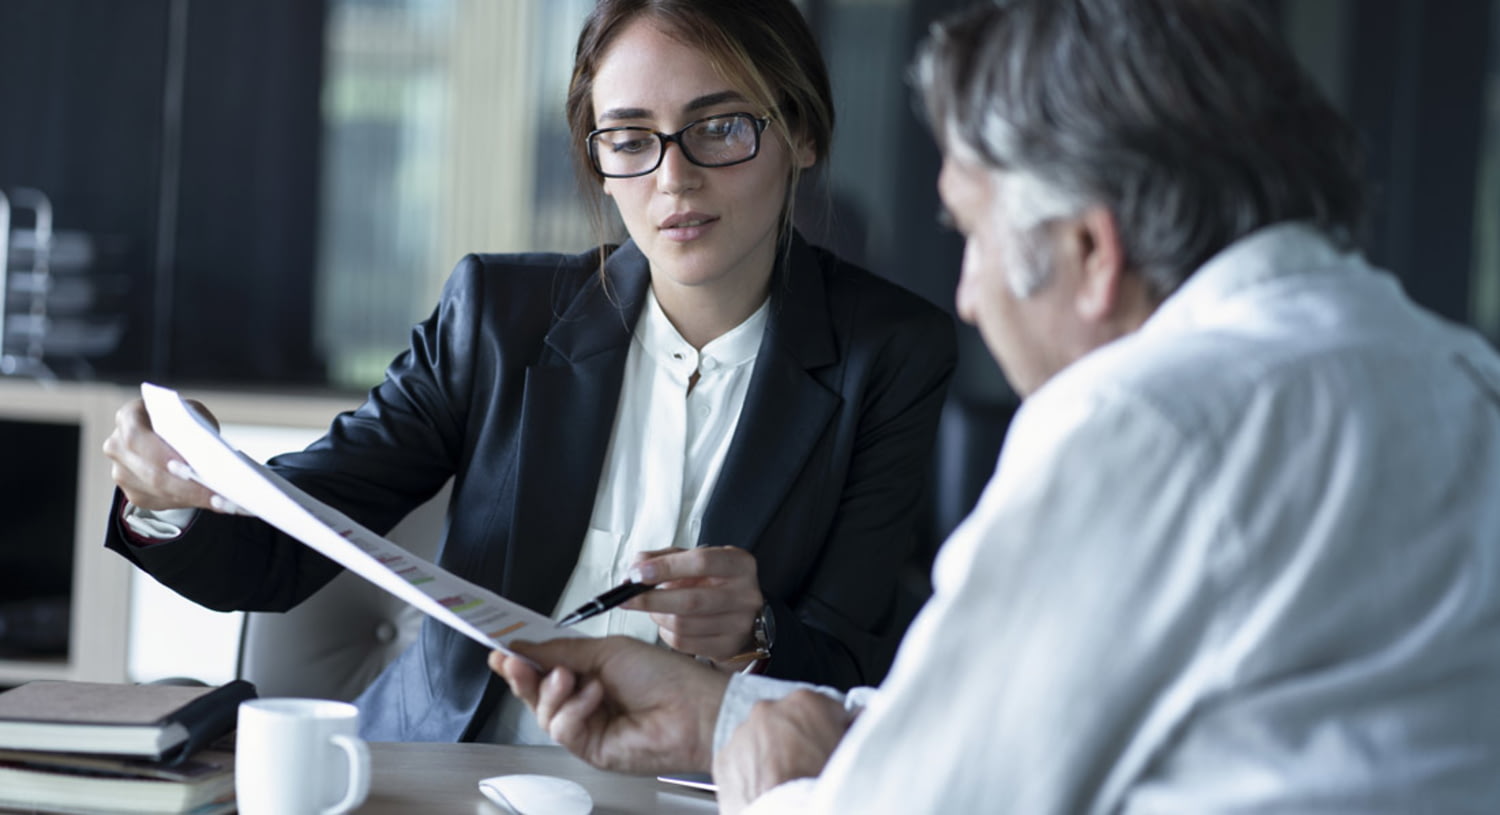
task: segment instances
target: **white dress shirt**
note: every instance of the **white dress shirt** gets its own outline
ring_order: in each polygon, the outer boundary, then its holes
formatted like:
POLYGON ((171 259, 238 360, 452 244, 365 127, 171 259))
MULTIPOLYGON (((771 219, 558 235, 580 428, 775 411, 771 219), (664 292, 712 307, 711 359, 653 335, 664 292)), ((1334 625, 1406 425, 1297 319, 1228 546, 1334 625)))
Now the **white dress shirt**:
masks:
MULTIPOLYGON (((739 420, 767 320, 767 303, 735 328, 708 343, 699 351, 682 338, 650 291, 640 317, 626 361, 621 395, 584 545, 575 568, 554 610, 554 616, 565 615, 606 589, 623 582, 636 553, 654 549, 695 547, 699 536, 701 521, 739 420), (694 372, 698 382, 688 389, 694 372)), ((575 630, 595 637, 620 633, 655 642, 656 626, 645 613, 613 610, 575 625, 575 630)))
MULTIPOLYGON (((1494 812, 1500 805, 1500 360, 1481 338, 1414 307, 1392 279, 1298 224, 1250 235, 1206 264, 1135 333, 1079 360, 1029 398, 1016 418, 997 469, 973 513, 944 546, 934 568, 935 594, 908 633, 892 669, 818 779, 783 784, 754 803, 751 813, 955 813, 1494 812)), ((735 677, 721 712, 721 741, 748 709, 745 699, 784 691, 772 679, 735 677)))

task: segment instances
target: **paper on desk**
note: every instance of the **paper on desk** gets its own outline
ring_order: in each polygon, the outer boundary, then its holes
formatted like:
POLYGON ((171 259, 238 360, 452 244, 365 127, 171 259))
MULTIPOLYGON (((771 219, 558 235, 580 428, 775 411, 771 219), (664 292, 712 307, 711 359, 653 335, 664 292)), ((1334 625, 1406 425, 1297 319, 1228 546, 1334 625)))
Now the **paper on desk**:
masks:
POLYGON ((140 388, 155 431, 183 457, 201 483, 230 501, 436 619, 485 646, 509 651, 508 643, 515 639, 539 641, 580 634, 558 626, 549 618, 450 573, 369 530, 311 496, 272 471, 229 446, 205 419, 188 407, 176 391, 144 382, 140 388))

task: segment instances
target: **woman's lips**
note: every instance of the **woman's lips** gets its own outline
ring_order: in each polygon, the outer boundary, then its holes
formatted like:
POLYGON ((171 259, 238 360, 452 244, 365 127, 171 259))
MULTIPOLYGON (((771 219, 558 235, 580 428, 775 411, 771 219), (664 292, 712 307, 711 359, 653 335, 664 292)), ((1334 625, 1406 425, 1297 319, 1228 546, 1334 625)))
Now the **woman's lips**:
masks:
POLYGON ((680 215, 674 215, 662 222, 659 228, 663 236, 670 240, 681 242, 687 242, 695 240, 707 233, 719 218, 695 213, 688 213, 680 215))

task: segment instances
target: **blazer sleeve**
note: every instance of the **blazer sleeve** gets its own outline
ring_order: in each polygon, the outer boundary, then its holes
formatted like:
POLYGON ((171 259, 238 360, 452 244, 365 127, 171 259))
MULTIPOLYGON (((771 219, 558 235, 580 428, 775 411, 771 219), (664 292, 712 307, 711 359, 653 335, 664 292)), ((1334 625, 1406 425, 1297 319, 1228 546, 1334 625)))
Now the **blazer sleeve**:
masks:
MULTIPOLYGON (((310 494, 382 535, 411 510, 436 492, 455 471, 465 440, 465 407, 473 387, 476 329, 482 296, 483 264, 472 256, 462 261, 449 279, 434 313, 413 329, 409 348, 396 359, 359 409, 337 416, 326 435, 303 451, 276 456, 269 466, 310 494)), ((188 599, 215 610, 282 611, 295 606, 337 575, 342 567, 259 519, 202 512, 182 537, 141 546, 131 540, 120 519, 121 497, 117 490, 104 544, 188 599)))
POLYGON ((908 293, 900 293, 905 306, 896 320, 889 314, 867 314, 849 340, 841 385, 847 417, 833 433, 847 436, 846 458, 841 457, 842 479, 824 485, 818 499, 832 506, 832 515, 814 564, 800 591, 767 595, 776 621, 776 640, 766 674, 842 688, 879 684, 922 597, 916 595, 909 572, 917 546, 926 540, 933 452, 941 410, 956 363, 956 340, 952 318, 908 293))

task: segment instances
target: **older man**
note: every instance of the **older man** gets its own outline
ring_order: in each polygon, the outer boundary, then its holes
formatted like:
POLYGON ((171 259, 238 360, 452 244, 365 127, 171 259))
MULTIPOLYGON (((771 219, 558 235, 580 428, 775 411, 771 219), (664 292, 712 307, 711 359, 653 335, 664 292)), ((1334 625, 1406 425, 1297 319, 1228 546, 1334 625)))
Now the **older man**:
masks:
POLYGON ((491 660, 559 741, 597 765, 637 771, 713 767, 725 811, 890 812, 1484 812, 1500 801, 1500 395, 1500 360, 1480 337, 1425 313, 1351 247, 1363 202, 1353 134, 1246 3, 1229 0, 1023 0, 983 7, 935 29, 916 71, 945 159, 939 190, 967 246, 957 301, 1026 400, 980 505, 945 546, 934 569, 935 589, 881 688, 844 699, 756 677, 724 678, 649 646, 609 640, 556 642, 527 651, 549 674, 499 655, 491 660))

